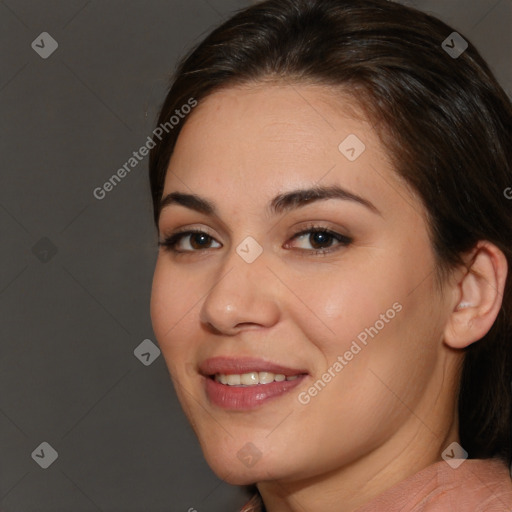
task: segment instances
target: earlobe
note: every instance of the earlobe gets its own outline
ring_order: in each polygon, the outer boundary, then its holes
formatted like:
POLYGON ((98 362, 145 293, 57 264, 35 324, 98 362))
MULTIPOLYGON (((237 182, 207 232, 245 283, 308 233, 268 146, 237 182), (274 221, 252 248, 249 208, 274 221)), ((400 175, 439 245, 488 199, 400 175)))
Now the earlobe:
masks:
POLYGON ((483 338, 491 328, 497 317, 501 306, 508 268, 507 261, 502 251, 493 244, 487 241, 480 241, 473 250, 468 270, 454 285, 457 299, 456 305, 450 314, 445 328, 444 337, 445 343, 452 348, 462 349, 483 338))

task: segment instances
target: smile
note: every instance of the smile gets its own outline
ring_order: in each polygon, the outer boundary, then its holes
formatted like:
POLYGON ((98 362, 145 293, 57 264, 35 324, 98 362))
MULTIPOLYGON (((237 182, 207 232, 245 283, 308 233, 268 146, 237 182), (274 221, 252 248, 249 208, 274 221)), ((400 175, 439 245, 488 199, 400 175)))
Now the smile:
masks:
POLYGON ((218 356, 203 361, 199 366, 198 371, 202 378, 204 392, 207 400, 210 404, 226 410, 247 411, 261 406, 271 400, 288 395, 290 391, 298 386, 310 374, 306 369, 297 365, 295 368, 287 366, 261 358, 247 357, 218 356))
POLYGON ((215 381, 227 386, 252 386, 260 384, 266 385, 274 382, 291 381, 297 379, 299 375, 286 376, 283 374, 275 374, 271 372, 258 372, 254 371, 254 372, 239 374, 226 374, 218 373, 214 375, 215 381))

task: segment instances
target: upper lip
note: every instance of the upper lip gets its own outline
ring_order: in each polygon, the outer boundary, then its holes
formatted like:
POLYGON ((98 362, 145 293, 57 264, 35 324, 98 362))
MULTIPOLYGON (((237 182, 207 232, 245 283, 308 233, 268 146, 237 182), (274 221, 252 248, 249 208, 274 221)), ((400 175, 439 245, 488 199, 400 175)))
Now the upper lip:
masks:
POLYGON ((205 376, 211 376, 217 374, 241 374, 253 372, 270 372, 276 374, 283 374, 286 376, 291 376, 309 373, 304 369, 300 369, 287 367, 263 359, 250 357, 241 357, 237 358, 229 357, 213 357, 202 362, 199 366, 199 372, 205 376))

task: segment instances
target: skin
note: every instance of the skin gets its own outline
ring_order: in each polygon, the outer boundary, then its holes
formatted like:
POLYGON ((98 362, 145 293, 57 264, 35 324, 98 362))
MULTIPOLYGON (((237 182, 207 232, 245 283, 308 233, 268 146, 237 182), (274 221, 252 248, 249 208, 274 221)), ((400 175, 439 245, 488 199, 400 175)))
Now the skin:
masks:
POLYGON ((324 86, 262 84, 225 89, 209 96, 187 117, 170 162, 163 195, 176 191, 201 195, 217 205, 218 215, 206 215, 174 203, 163 209, 158 225, 161 240, 182 228, 200 228, 212 237, 209 250, 198 248, 197 238, 185 236, 177 248, 191 251, 176 255, 160 247, 152 287, 151 314, 154 330, 184 411, 196 433, 208 464, 219 477, 236 486, 257 482, 268 511, 352 511, 386 489, 440 459, 443 449, 458 439, 456 407, 457 388, 464 347, 486 334, 498 314, 507 270, 505 256, 491 244, 482 241, 466 258, 471 270, 457 269, 441 291, 434 282, 434 258, 422 203, 393 171, 385 150, 369 122, 359 115, 354 101, 324 86), (294 368, 306 368, 309 375, 296 389, 251 411, 226 411, 208 402, 197 364, 216 355, 259 357, 294 368), (380 213, 376 213, 356 202, 336 199, 322 200, 275 216, 267 214, 266 205, 276 194, 315 185, 340 185, 372 202, 380 213), (306 406, 298 402, 298 393, 305 391, 348 350, 359 333, 370 327, 397 302, 403 307, 306 406), (332 252, 317 255, 312 237, 292 238, 311 222, 354 239, 347 247, 330 238, 325 244, 332 252), (340 151, 337 146, 351 133, 363 141, 367 149, 352 163, 340 151), (264 251, 253 263, 246 263, 235 250, 248 235, 254 238, 264 251), (262 455, 251 468, 243 464, 236 453, 250 441, 262 455), (460 300, 471 306, 457 311, 460 300))

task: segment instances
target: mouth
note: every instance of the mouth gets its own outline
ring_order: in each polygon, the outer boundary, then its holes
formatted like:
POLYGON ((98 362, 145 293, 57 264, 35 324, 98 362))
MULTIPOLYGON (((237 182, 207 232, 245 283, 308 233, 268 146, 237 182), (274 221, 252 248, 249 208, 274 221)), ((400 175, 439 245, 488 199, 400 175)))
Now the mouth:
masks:
POLYGON ((268 401, 286 395, 306 378, 309 373, 304 369, 294 369, 260 359, 246 358, 232 358, 219 357, 210 359, 200 365, 200 373, 203 377, 205 392, 210 404, 229 410, 249 410, 259 407, 268 401))
POLYGON ((243 387, 259 385, 266 385, 275 382, 291 381, 300 377, 300 374, 288 376, 281 374, 275 374, 271 372, 261 371, 254 371, 242 374, 231 374, 217 373, 211 376, 215 381, 228 386, 238 386, 243 387))

